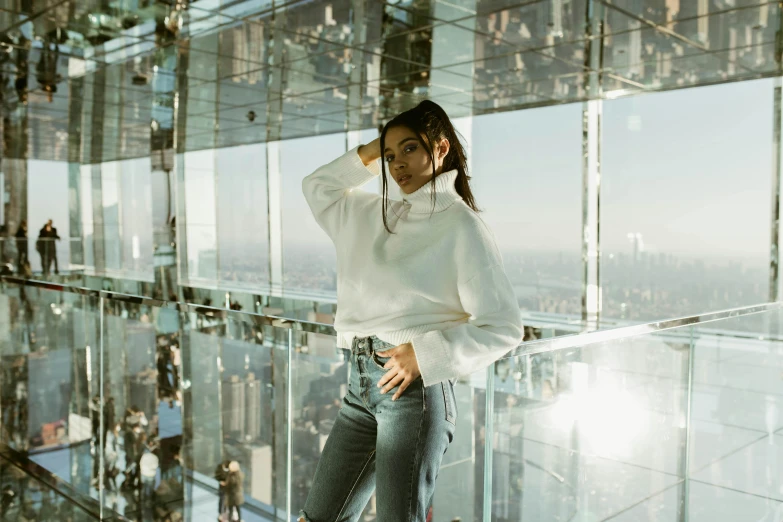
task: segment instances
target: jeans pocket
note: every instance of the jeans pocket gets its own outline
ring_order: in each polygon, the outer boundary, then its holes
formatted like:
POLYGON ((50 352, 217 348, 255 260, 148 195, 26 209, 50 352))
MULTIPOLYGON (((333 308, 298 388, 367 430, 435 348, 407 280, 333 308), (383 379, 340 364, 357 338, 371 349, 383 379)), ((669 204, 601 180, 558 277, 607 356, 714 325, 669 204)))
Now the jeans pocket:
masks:
POLYGON ((451 383, 447 381, 441 383, 444 400, 446 421, 456 426, 457 411, 455 395, 451 383))
POLYGON ((381 357, 377 355, 377 352, 373 351, 371 357, 374 364, 380 369, 384 372, 388 370, 383 366, 390 360, 390 357, 381 357))

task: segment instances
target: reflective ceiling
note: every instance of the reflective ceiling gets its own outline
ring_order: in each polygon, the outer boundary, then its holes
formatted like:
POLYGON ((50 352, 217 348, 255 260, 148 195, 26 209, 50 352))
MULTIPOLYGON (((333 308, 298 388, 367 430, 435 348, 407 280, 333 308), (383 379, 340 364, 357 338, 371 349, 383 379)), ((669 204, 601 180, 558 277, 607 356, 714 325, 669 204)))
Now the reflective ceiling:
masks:
POLYGON ((151 154, 165 163, 164 152, 193 150, 375 127, 427 96, 439 102, 454 117, 578 101, 597 96, 609 97, 780 74, 780 4, 755 0, 413 0, 389 2, 374 0, 313 0, 285 2, 208 0, 159 2, 140 0, 0 0, 0 79, 5 140, 3 155, 92 163, 151 154), (591 74, 601 90, 586 90, 591 74), (591 59, 590 44, 600 46, 591 59))

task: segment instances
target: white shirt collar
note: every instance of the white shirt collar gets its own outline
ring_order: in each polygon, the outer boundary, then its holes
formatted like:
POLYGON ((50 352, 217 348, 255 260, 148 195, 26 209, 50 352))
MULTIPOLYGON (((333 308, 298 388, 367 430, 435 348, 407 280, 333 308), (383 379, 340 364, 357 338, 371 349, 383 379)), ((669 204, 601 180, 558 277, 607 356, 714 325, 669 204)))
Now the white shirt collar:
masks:
POLYGON ((433 210, 432 193, 432 183, 428 182, 413 193, 409 194, 404 193, 398 184, 399 196, 404 203, 410 204, 410 213, 421 213, 440 212, 447 209, 454 203, 462 198, 457 192, 455 188, 455 183, 458 173, 458 169, 455 169, 442 173, 435 178, 435 204, 433 210))

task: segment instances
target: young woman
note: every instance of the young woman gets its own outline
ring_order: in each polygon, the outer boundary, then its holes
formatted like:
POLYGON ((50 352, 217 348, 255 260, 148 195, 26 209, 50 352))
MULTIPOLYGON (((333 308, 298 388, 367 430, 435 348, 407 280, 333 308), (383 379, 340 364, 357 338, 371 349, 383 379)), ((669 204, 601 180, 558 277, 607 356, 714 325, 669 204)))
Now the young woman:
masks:
POLYGON ((465 152, 445 111, 433 101, 425 101, 388 122, 377 140, 350 151, 303 179, 303 192, 317 222, 336 244, 338 309, 335 319, 338 347, 351 349, 349 388, 318 465, 311 489, 298 519, 303 522, 357 521, 376 487, 378 520, 384 522, 425 521, 442 458, 454 435, 457 409, 452 385, 457 378, 487 367, 522 341, 523 332, 518 305, 493 236, 479 216, 469 184, 465 152), (357 189, 382 172, 383 197, 357 189), (387 170, 399 189, 399 200, 388 199, 387 170))
POLYGON ((244 503, 244 493, 243 489, 244 475, 237 461, 231 461, 229 465, 229 471, 226 477, 226 485, 225 490, 226 494, 225 503, 228 510, 228 520, 233 521, 242 522, 241 513, 241 507, 244 503))

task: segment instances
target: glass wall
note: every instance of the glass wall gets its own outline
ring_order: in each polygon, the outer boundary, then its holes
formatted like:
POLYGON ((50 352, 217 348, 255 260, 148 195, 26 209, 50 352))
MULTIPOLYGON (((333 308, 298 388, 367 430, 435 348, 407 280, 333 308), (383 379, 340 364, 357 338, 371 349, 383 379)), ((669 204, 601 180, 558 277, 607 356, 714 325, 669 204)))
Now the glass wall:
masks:
POLYGON ((27 217, 28 257, 33 271, 39 271, 43 270, 42 261, 43 257, 37 243, 38 238, 47 221, 51 219, 61 240, 55 240, 47 239, 47 243, 53 243, 57 267, 61 270, 68 271, 70 262, 70 220, 68 204, 69 200, 65 196, 68 192, 68 163, 61 161, 31 160, 28 164, 28 213, 27 217))
POLYGON ((121 232, 122 228, 120 202, 120 186, 121 166, 119 161, 113 161, 100 164, 101 182, 100 186, 101 194, 102 224, 103 245, 105 260, 105 269, 110 273, 119 274, 122 266, 122 237, 121 232))
POLYGON ((286 140, 280 143, 280 165, 283 254, 283 285, 286 290, 312 293, 316 295, 336 295, 336 255, 333 243, 315 221, 302 193, 302 180, 319 167, 336 159, 346 152, 346 135, 341 133, 324 136, 286 140))
POLYGON ((92 166, 83 164, 80 168, 79 191, 80 189, 80 207, 79 211, 81 219, 84 254, 84 269, 95 268, 94 247, 94 242, 95 234, 94 230, 93 213, 92 170, 92 166))
MULTIPOLYGON (((328 327, 196 306, 134 302, 107 292, 100 297, 7 283, 0 298, 0 309, 12 319, 0 331, 0 442, 26 455, 79 493, 104 503, 105 519, 118 514, 137 519, 159 511, 191 521, 214 517, 219 507, 219 484, 232 460, 241 466, 232 488, 241 483, 243 519, 287 518, 302 506, 347 391, 348 376, 364 369, 349 362, 349 353, 336 349, 334 332, 328 327)), ((671 522, 684 518, 728 522, 747 519, 775 522, 783 507, 779 499, 781 468, 778 434, 783 427, 783 396, 778 392, 783 352, 780 347, 781 307, 772 303, 761 310, 714 318, 699 324, 649 324, 643 329, 597 332, 530 346, 454 383, 457 416, 455 435, 443 459, 432 504, 432 520, 659 520, 671 522)), ((362 519, 379 520, 375 502, 370 499, 362 519)))
POLYGON ((120 176, 122 227, 122 270, 125 277, 136 279, 153 280, 153 217, 152 194, 152 169, 150 157, 120 161, 121 172, 120 176))
POLYGON ((772 126, 773 80, 759 80, 612 100, 604 102, 601 192, 601 275, 603 315, 608 317, 647 320, 689 315, 707 310, 717 310, 764 302, 768 299, 770 242, 770 176, 773 171, 772 126))
MULTIPOLYGON (((9 224, 56 208, 44 203, 66 175, 39 189, 42 162, 55 158, 83 170, 78 184, 72 176, 70 217, 55 220, 61 234, 72 224, 74 270, 84 266, 87 274, 128 279, 129 285, 157 295, 176 295, 176 286, 334 302, 337 259, 332 244, 312 219, 301 192, 300 179, 357 144, 371 141, 385 122, 428 97, 441 105, 464 135, 478 205, 500 246, 521 307, 528 315, 569 321, 601 306, 601 318, 610 322, 668 317, 768 300, 770 278, 780 280, 769 260, 783 239, 772 239, 773 213, 763 193, 775 187, 770 177, 778 144, 774 120, 775 34, 781 7, 775 3, 557 1, 516 4, 469 0, 446 5, 426 1, 415 6, 349 0, 327 4, 316 2, 272 10, 253 2, 195 4, 180 26, 162 28, 138 48, 116 34, 82 34, 84 24, 76 24, 58 45, 85 47, 84 59, 43 49, 49 30, 33 25, 35 49, 10 53, 19 88, 6 87, 12 108, 3 124, 5 164, 22 167, 8 170, 2 218, 9 224), (26 91, 26 73, 52 77, 43 93, 26 91), (94 42, 111 42, 105 61, 95 62, 94 42), (175 155, 179 172, 171 185, 157 173, 173 171, 175 155), (586 102, 597 110, 585 127, 586 102), (177 259, 181 268, 178 281, 170 277, 177 259), (748 210, 729 218, 736 204, 748 210), (176 192, 177 210, 167 208, 176 192)), ((138 18, 114 19, 107 27, 132 28, 153 16, 144 8, 138 18)), ((69 259, 66 242, 60 242, 58 259, 69 259)), ((378 192, 380 179, 362 188, 378 192)), ((39 271, 40 258, 33 254, 33 271, 39 271)))
POLYGON ((187 255, 187 272, 180 275, 195 284, 214 287, 217 279, 217 269, 218 263, 215 197, 215 150, 204 150, 185 154, 184 161, 185 177, 184 181, 185 221, 187 225, 187 252, 182 254, 187 255))
POLYGON ((516 291, 520 307, 526 310, 572 315, 581 313, 582 275, 581 257, 582 139, 582 106, 577 104, 480 116, 473 119, 472 158, 472 185, 477 204, 483 211, 480 215, 492 231, 503 256, 505 269, 516 291))
POLYGON ((266 146, 262 143, 224 148, 216 150, 216 205, 217 249, 219 253, 218 279, 222 288, 254 289, 268 288, 270 282, 269 269, 269 230, 266 164, 266 146))

